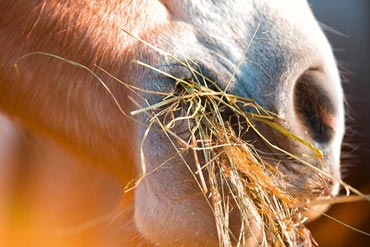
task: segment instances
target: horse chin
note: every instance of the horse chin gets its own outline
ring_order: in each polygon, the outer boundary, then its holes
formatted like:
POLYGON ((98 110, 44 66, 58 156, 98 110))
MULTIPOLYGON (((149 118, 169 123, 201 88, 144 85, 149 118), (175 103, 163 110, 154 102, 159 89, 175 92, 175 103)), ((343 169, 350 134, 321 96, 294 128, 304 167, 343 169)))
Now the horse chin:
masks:
MULTIPOLYGON (((148 175, 143 178, 136 189, 135 194, 135 223, 137 228, 146 239, 152 243, 161 246, 219 246, 219 240, 213 212, 205 197, 196 184, 194 179, 186 169, 182 161, 174 160, 174 162, 151 173, 148 170, 148 175), (174 179, 168 182, 169 178, 174 179)), ((248 226, 244 226, 247 246, 257 246, 262 237, 262 220, 252 202, 250 200, 248 211, 248 226)), ((237 237, 240 233, 241 226, 240 219, 240 214, 236 205, 230 205, 235 210, 231 210, 229 217, 229 228, 237 237)), ((145 160, 149 160, 147 156, 145 160)))
MULTIPOLYGON (((183 205, 178 205, 176 202, 166 209, 162 208, 163 200, 161 205, 157 204, 159 207, 154 210, 167 210, 165 215, 162 217, 158 217, 158 215, 148 215, 146 209, 141 210, 139 205, 136 204, 135 222, 137 228, 144 238, 155 245, 164 246, 221 246, 217 234, 217 230, 215 224, 214 216, 206 217, 203 211, 194 211, 191 213, 184 213, 188 211, 185 207, 184 209, 184 204, 194 204, 193 200, 187 200, 183 205)), ((261 242, 262 236, 262 229, 263 223, 261 218, 254 207, 250 207, 248 219, 250 219, 248 226, 244 227, 244 236, 246 236, 245 246, 256 246, 261 242)), ((231 215, 232 219, 230 219, 230 228, 236 236, 240 235, 240 223, 234 222, 235 216, 231 215)), ((151 208, 156 203, 152 202, 151 208)))

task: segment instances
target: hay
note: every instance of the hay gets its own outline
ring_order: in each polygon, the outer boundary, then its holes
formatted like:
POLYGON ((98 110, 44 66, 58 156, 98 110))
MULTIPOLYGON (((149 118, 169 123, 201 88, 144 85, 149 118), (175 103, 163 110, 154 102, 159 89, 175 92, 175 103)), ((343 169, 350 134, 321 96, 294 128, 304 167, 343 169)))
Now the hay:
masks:
MULTIPOLYGON (((149 123, 146 135, 150 132, 150 127, 157 123, 169 138, 175 138, 183 150, 192 151, 194 155, 195 171, 188 167, 191 171, 214 214, 220 247, 245 246, 247 242, 257 246, 280 246, 285 247, 308 246, 318 246, 305 224, 307 218, 302 216, 302 211, 310 209, 317 205, 327 203, 346 202, 349 194, 345 197, 331 198, 329 194, 314 201, 307 197, 297 197, 290 193, 288 188, 292 186, 286 178, 289 174, 283 174, 276 165, 271 164, 261 156, 251 141, 247 141, 242 137, 248 132, 252 132, 275 150, 310 168, 319 178, 319 185, 323 188, 327 188, 328 183, 339 182, 348 192, 351 191, 358 195, 347 201, 362 199, 369 200, 369 198, 337 178, 333 177, 322 168, 314 166, 301 158, 271 143, 259 130, 256 123, 261 123, 283 134, 292 141, 306 146, 312 152, 304 155, 321 160, 323 156, 322 152, 311 144, 290 132, 274 122, 276 115, 260 106, 250 99, 226 93, 213 82, 191 66, 189 61, 182 61, 165 52, 158 50, 189 69, 193 74, 195 79, 187 81, 177 78, 140 61, 134 61, 140 65, 176 80, 176 89, 159 102, 151 105, 145 100, 148 105, 132 112, 133 116, 142 113, 149 114, 149 123), (240 229, 233 232, 229 227, 230 219, 232 210, 237 210, 240 218, 240 229), (189 136, 186 140, 179 137, 176 132, 176 122, 187 122, 189 136), (174 112, 180 109, 185 109, 185 115, 175 116, 174 112), (225 115, 232 116, 237 119, 236 123, 224 117, 225 115), (261 235, 254 235, 256 221, 261 235)), ((172 142, 177 154, 182 155, 177 145, 172 142)), ((183 157, 184 165, 189 166, 183 157)), ((353 229, 366 235, 361 230, 353 229)), ((324 216, 331 217, 320 212, 324 216)), ((353 228, 340 222, 347 227, 353 228)))
MULTIPOLYGON (((162 101, 156 104, 146 107, 131 113, 134 115, 145 112, 150 112, 151 118, 149 122, 159 124, 164 132, 175 138, 188 149, 193 151, 197 170, 194 174, 202 191, 209 202, 214 213, 220 246, 243 246, 251 236, 251 217, 255 217, 261 220, 262 237, 255 236, 256 245, 261 242, 261 246, 301 246, 313 242, 309 233, 304 224, 305 218, 300 217, 300 209, 295 207, 297 200, 286 190, 289 185, 284 176, 277 168, 261 158, 252 144, 245 141, 240 136, 251 130, 257 132, 262 136, 255 127, 255 122, 269 123, 273 126, 274 115, 256 104, 253 100, 225 93, 212 82, 203 77, 204 81, 186 81, 177 79, 176 90, 171 93, 162 101), (229 215, 232 208, 239 211, 241 228, 237 235, 229 229, 229 215), (185 120, 188 122, 189 139, 183 140, 176 133, 176 122, 185 120), (237 127, 223 117, 225 111, 238 118, 237 127), (186 110, 185 116, 175 116, 168 113, 181 108, 186 110), (251 208, 258 214, 254 216, 251 208), (204 161, 201 165, 198 160, 204 161), (236 128, 240 133, 235 133, 236 128), (211 86, 206 85, 211 82, 211 86)), ((289 136, 293 136, 290 132, 284 131, 289 136)), ((319 153, 317 149, 313 149, 314 153, 319 153)), ((300 140, 297 136, 293 138, 300 140)), ((305 143, 302 139, 301 143, 305 143)))
MULTIPOLYGON (((138 95, 146 102, 147 106, 142 106, 132 99, 137 104, 139 109, 131 113, 131 117, 123 110, 113 93, 95 72, 85 66, 52 54, 37 52, 30 53, 18 59, 16 65, 21 60, 33 55, 40 55, 52 57, 81 68, 92 74, 110 95, 122 114, 129 118, 136 115, 145 113, 150 117, 142 144, 155 123, 167 136, 179 155, 178 145, 172 143, 173 137, 186 150, 193 152, 196 167, 195 171, 188 167, 214 214, 220 247, 243 246, 253 238, 256 246, 308 246, 317 245, 305 225, 306 218, 302 217, 301 212, 316 205, 326 203, 347 202, 360 199, 370 200, 367 196, 317 167, 273 144, 256 128, 256 123, 261 123, 281 133, 292 141, 306 146, 313 152, 307 155, 321 160, 322 152, 306 141, 296 136, 275 123, 274 119, 278 116, 256 104, 253 100, 226 93, 213 82, 192 67, 188 61, 183 61, 166 52, 147 43, 139 38, 134 37, 148 46, 189 69, 197 79, 186 81, 166 73, 139 61, 134 61, 138 64, 162 74, 176 81, 176 88, 173 92, 166 94, 148 91, 128 85, 115 78, 102 68, 98 68, 138 95), (323 183, 327 181, 338 182, 348 191, 347 197, 334 198, 321 198, 316 201, 303 201, 290 193, 287 189, 290 185, 286 177, 279 169, 260 156, 258 151, 251 142, 246 141, 243 137, 247 132, 253 132, 260 139, 275 150, 286 155, 309 168, 323 178, 323 183), (176 124, 179 120, 188 122, 189 138, 185 140, 179 137, 176 132, 176 124), (240 230, 232 232, 229 227, 230 215, 233 210, 237 210, 240 218, 240 230), (161 94, 165 99, 151 106, 142 94, 161 94), (261 235, 253 235, 253 221, 259 223, 259 231, 261 235), (178 116, 172 113, 180 109, 186 109, 186 114, 178 116), (232 121, 224 116, 233 116, 237 121, 232 121), (358 195, 354 197, 348 197, 350 191, 358 195)), ((147 175, 143 166, 143 176, 139 178, 134 187, 147 175)), ((184 165, 188 165, 184 159, 184 165)), ((364 234, 370 234, 359 231, 364 234)))

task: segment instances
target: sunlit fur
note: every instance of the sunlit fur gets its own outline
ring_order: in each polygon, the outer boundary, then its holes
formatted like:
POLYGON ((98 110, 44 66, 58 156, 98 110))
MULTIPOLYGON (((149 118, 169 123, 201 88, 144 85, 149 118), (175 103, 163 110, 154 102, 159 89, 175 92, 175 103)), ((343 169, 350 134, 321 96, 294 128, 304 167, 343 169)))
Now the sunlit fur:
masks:
MULTIPOLYGON (((123 219, 115 218, 112 232, 101 226, 89 233, 81 230, 63 237, 51 237, 54 230, 76 225, 103 212, 109 212, 117 204, 124 185, 136 174, 141 174, 143 165, 150 171, 174 155, 174 150, 163 135, 152 131, 144 144, 144 160, 140 159, 139 151, 145 128, 122 115, 109 94, 88 72, 59 60, 41 55, 34 55, 18 60, 22 56, 38 50, 75 61, 93 69, 105 81, 127 114, 138 107, 130 100, 131 92, 98 69, 97 65, 124 82, 145 89, 167 92, 174 88, 174 82, 132 63, 135 58, 181 78, 190 79, 191 75, 188 70, 156 52, 126 33, 123 29, 180 58, 195 61, 205 74, 224 88, 238 66, 228 91, 252 99, 280 115, 278 123, 293 133, 312 142, 324 152, 325 169, 336 177, 340 177, 339 156, 344 127, 341 85, 331 49, 312 14, 305 0, 238 0, 216 1, 207 0, 161 1, 157 0, 117 1, 80 0, 52 1, 1 0, 0 8, 0 109, 3 113, 2 119, 1 146, 9 144, 9 153, 1 156, 0 181, 5 181, 0 199, 11 206, 20 205, 6 198, 17 198, 32 206, 23 212, 30 220, 22 226, 30 230, 21 231, 17 224, 23 221, 16 217, 2 217, 9 208, 0 209, 0 228, 10 229, 10 241, 20 244, 12 236, 24 236, 16 239, 29 240, 27 245, 48 246, 97 243, 109 241, 109 246, 126 246, 132 233, 119 229, 119 220, 133 219, 139 238, 161 246, 218 246, 213 215, 198 189, 189 172, 178 157, 142 180, 135 192, 135 200, 126 195, 122 206, 133 209, 123 219), (299 112, 300 106, 294 106, 293 98, 296 81, 308 71, 314 73, 315 81, 326 93, 333 108, 328 117, 333 120, 330 124, 335 131, 328 142, 318 143, 311 136, 299 112), (98 184, 106 189, 91 190, 91 183, 78 179, 78 174, 86 173, 99 180, 98 184), (82 167, 82 171, 66 172, 66 167, 82 167), (18 191, 14 186, 28 195, 11 196, 18 191), (77 200, 76 206, 63 211, 63 205, 72 205, 77 200), (47 208, 58 208, 54 216, 47 208), (86 195, 86 200, 77 201, 82 195, 86 195), (23 176, 31 179, 22 184, 23 176), (28 169, 26 173, 19 173, 24 167, 28 169), (86 188, 86 194, 77 188, 86 188), (243 53, 250 46, 244 58, 243 53), (238 68, 239 60, 244 59, 238 68), (70 189, 65 191, 66 183, 70 189)), ((295 166, 291 161, 280 165, 294 187, 291 192, 310 198, 309 187, 319 179, 307 167, 295 166)), ((308 149, 267 131, 266 136, 292 153, 304 153, 308 149)), ((147 96, 150 102, 158 101, 159 97, 147 96)), ((332 185, 332 195, 337 193, 338 185, 332 185)), ((191 155, 184 155, 191 164, 191 155)), ((249 230, 258 232, 258 226, 249 230)))

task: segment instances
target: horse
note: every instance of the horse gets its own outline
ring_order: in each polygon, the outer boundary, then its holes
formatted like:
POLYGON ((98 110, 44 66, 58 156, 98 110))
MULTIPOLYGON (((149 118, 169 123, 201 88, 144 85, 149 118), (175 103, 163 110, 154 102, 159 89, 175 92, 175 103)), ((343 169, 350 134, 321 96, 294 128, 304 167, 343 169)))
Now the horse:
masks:
MULTIPOLYGON (((168 93, 175 89, 177 83, 172 79, 132 62, 139 60, 177 78, 188 80, 194 76, 187 67, 159 53, 155 47, 181 58, 188 58, 198 65, 204 75, 232 94, 251 99, 279 116, 278 124, 292 133, 309 141, 323 152, 322 167, 335 178, 340 178, 340 148, 344 131, 344 117, 343 96, 339 74, 331 47, 305 0, 230 0, 226 1, 118 0, 61 1, 51 0, 2 0, 0 6, 0 55, 1 165, 1 217, 0 228, 5 246, 130 246, 219 246, 213 214, 181 159, 173 156, 175 151, 163 133, 155 131, 147 133, 144 126, 132 120, 128 114, 138 108, 134 92, 121 83, 148 91, 168 93), (121 198, 124 185, 143 172, 144 165, 150 174, 142 179, 132 192, 127 193, 121 198), (110 214, 110 220, 98 215, 110 214), (79 224, 90 219, 96 219, 86 224, 79 224), (115 210, 119 203, 121 210, 115 210)), ((316 197, 309 185, 319 179, 312 171, 291 161, 278 163, 292 185, 294 194, 316 197)), ((275 133, 267 131, 265 135, 273 139, 276 144, 293 153, 305 153, 305 148, 275 133)), ((258 222, 251 221, 250 236, 259 234, 258 222)), ((338 194, 339 184, 328 184, 329 193, 334 196, 338 194)), ((148 95, 148 102, 155 103, 161 99, 158 95, 148 95)), ((183 156, 194 169, 195 163, 190 153, 183 156)), ((238 224, 231 219, 230 228, 238 224)), ((326 205, 316 211, 325 211, 326 205)), ((144 123, 146 115, 139 120, 144 123)), ((247 245, 255 246, 252 240, 247 245)))

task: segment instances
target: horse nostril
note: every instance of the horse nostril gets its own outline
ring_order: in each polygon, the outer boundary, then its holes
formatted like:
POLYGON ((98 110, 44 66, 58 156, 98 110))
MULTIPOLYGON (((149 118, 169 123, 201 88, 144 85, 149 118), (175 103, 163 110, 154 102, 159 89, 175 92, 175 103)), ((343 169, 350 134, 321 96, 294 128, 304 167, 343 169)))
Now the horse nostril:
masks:
POLYGON ((297 80, 294 91, 294 101, 295 111, 298 117, 306 127, 313 140, 320 143, 328 143, 333 138, 336 126, 335 108, 332 101, 329 92, 321 85, 325 85, 326 81, 321 81, 322 77, 319 76, 319 72, 314 70, 308 70, 297 80))

